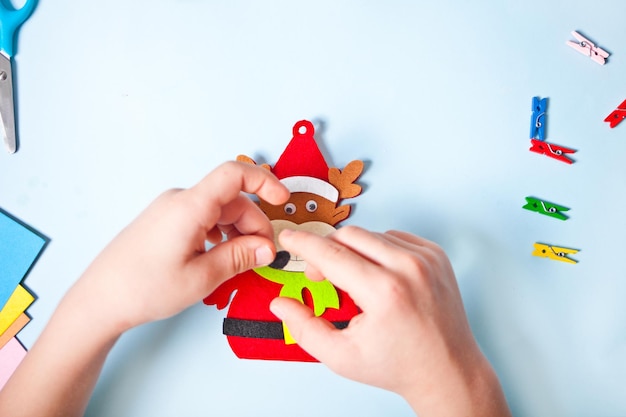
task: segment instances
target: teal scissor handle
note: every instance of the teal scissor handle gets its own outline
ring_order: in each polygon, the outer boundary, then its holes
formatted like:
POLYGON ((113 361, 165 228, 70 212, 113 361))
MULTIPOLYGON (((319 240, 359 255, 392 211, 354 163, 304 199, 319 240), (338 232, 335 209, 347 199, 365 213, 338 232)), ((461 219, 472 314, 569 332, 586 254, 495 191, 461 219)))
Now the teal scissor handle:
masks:
POLYGON ((15 42, 15 34, 22 23, 30 17, 36 6, 38 0, 27 0, 23 6, 19 9, 15 9, 9 0, 0 0, 0 50, 10 57, 13 57, 15 42))

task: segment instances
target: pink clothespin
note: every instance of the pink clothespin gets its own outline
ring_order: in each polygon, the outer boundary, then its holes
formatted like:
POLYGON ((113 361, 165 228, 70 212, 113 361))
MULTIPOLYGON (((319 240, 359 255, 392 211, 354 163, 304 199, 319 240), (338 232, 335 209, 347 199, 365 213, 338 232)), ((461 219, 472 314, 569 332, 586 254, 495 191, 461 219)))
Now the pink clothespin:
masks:
POLYGON ((592 60, 601 65, 605 64, 606 60, 609 56, 608 52, 598 47, 593 43, 583 36, 577 32, 573 30, 572 34, 579 42, 569 40, 565 43, 582 54, 590 57, 592 60))

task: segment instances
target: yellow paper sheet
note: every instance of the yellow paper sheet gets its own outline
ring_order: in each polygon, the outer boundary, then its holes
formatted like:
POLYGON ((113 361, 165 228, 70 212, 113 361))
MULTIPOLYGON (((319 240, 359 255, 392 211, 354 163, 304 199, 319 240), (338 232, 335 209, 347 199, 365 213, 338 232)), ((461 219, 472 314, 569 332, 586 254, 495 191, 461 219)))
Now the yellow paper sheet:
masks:
POLYGON ((0 335, 4 334, 6 331, 13 323, 30 305, 34 301, 34 297, 26 289, 20 285, 14 290, 14 291, 5 305, 0 312, 0 335))

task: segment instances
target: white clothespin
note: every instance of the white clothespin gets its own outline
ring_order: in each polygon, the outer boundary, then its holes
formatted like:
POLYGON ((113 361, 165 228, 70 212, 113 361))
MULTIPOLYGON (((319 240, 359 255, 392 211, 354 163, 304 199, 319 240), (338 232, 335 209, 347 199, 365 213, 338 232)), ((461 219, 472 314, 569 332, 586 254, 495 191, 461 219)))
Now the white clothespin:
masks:
POLYGON ((565 43, 582 54, 590 57, 592 60, 601 65, 605 64, 606 60, 609 56, 608 52, 598 47, 593 43, 583 36, 577 32, 573 30, 572 34, 579 42, 569 40, 565 43))

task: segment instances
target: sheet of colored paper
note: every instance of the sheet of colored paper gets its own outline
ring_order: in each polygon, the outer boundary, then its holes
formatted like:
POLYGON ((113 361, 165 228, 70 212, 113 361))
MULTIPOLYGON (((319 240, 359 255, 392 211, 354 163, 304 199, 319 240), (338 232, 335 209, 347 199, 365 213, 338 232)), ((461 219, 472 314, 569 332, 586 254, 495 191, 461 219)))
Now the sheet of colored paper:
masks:
POLYGON ((22 313, 9 327, 0 337, 0 349, 3 347, 24 328, 30 321, 30 317, 26 313, 22 313))
POLYGON ((45 238, 4 211, 0 208, 0 307, 4 306, 15 289, 25 276, 43 248, 46 242, 45 238))
POLYGON ((0 390, 1 390, 26 355, 26 350, 16 338, 12 338, 0 351, 0 390))
POLYGON ((3 308, 0 312, 0 335, 4 333, 11 325, 30 305, 34 301, 34 297, 22 286, 18 285, 3 308))

